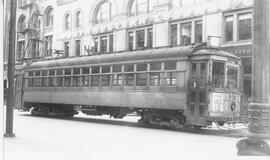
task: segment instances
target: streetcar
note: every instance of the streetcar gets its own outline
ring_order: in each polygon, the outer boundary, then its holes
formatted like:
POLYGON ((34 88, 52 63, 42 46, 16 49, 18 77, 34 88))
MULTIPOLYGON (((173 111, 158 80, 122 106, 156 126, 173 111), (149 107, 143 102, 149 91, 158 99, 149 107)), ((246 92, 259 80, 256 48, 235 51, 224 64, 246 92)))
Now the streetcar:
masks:
POLYGON ((26 65, 19 71, 17 76, 16 87, 19 97, 16 103, 19 109, 25 111, 30 111, 32 115, 69 116, 71 117, 79 112, 89 115, 108 115, 114 118, 122 118, 130 114, 135 114, 141 117, 138 122, 141 125, 147 125, 173 127, 188 125, 198 128, 208 126, 215 122, 222 126, 225 123, 233 123, 238 122, 241 118, 241 90, 240 79, 241 63, 239 58, 234 55, 216 48, 212 48, 205 45, 188 45, 190 46, 167 47, 133 51, 87 56, 62 58, 47 60, 40 60, 26 65))

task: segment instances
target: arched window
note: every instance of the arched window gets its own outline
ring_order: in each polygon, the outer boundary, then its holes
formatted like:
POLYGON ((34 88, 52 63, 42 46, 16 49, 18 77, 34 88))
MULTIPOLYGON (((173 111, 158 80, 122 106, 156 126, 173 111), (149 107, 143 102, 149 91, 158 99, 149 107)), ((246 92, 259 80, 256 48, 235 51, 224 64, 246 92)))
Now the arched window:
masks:
POLYGON ((147 13, 152 10, 154 6, 158 5, 165 3, 165 1, 167 2, 167 0, 166 0, 162 0, 162 3, 161 0, 131 0, 130 2, 129 9, 129 15, 132 16, 138 15, 141 14, 147 13))
POLYGON ((65 28, 65 30, 67 30, 71 29, 71 17, 70 13, 67 13, 65 16, 64 24, 65 28))
POLYGON ((48 27, 53 25, 53 21, 54 17, 53 13, 53 9, 54 8, 50 7, 46 9, 45 16, 45 27, 48 27))
POLYGON ((76 14, 76 20, 75 24, 76 22, 75 26, 77 27, 81 27, 82 25, 82 12, 81 11, 77 11, 76 14))
POLYGON ((18 32, 20 32, 24 30, 26 26, 26 19, 25 15, 21 15, 18 21, 18 32))
POLYGON ((111 3, 107 2, 103 2, 105 3, 101 3, 101 5, 99 7, 98 11, 96 15, 96 23, 100 23, 108 21, 111 19, 111 3))

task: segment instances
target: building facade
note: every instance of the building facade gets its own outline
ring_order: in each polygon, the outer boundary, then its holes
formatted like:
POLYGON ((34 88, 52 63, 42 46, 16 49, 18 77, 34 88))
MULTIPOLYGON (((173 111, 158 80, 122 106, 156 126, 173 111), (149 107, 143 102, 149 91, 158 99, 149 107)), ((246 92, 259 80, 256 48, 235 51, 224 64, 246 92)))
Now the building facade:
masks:
POLYGON ((243 66, 243 73, 242 80, 244 92, 247 98, 250 98, 251 94, 252 68, 251 70, 252 44, 252 29, 253 25, 252 20, 253 0, 222 0, 222 4, 220 0, 90 0, 18 0, 17 23, 18 21, 17 52, 16 56, 17 64, 19 65, 31 60, 61 58, 79 56, 87 56, 97 54, 108 54, 114 52, 141 50, 163 47, 171 47, 190 44, 207 42, 209 36, 220 37, 222 50, 223 49, 241 57, 243 66))

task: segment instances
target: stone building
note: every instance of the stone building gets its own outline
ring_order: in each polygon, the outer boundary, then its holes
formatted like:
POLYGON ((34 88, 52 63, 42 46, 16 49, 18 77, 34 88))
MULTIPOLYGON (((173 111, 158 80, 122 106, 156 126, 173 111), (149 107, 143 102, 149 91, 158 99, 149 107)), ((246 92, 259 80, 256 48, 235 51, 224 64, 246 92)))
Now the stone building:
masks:
POLYGON ((251 70, 252 42, 252 18, 253 0, 211 0, 18 0, 17 23, 18 21, 17 52, 16 56, 17 64, 19 65, 32 60, 57 58, 62 57, 87 56, 95 54, 106 54, 114 52, 130 51, 135 50, 143 50, 161 47, 170 47, 206 42, 210 36, 220 37, 221 48, 241 57, 243 66, 243 73, 242 80, 245 95, 249 98, 251 95, 251 79, 252 75, 251 70))

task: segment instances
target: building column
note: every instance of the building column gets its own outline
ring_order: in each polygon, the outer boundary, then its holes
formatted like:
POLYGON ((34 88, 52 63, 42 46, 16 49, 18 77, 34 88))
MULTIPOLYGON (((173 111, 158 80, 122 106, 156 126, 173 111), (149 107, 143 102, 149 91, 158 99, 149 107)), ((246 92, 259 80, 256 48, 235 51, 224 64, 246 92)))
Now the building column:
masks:
POLYGON ((262 155, 260 156, 270 155, 270 143, 265 140, 270 138, 270 114, 266 114, 270 111, 270 49, 269 34, 270 30, 269 21, 269 9, 270 7, 269 0, 254 0, 253 21, 253 38, 252 73, 252 103, 249 104, 249 127, 248 125, 249 132, 246 138, 241 140, 237 143, 238 155, 262 155))

